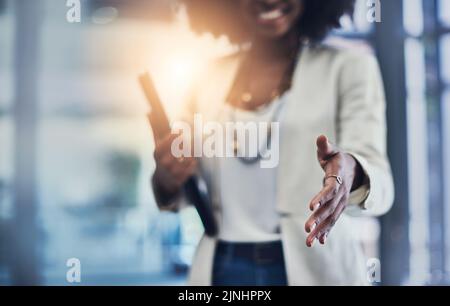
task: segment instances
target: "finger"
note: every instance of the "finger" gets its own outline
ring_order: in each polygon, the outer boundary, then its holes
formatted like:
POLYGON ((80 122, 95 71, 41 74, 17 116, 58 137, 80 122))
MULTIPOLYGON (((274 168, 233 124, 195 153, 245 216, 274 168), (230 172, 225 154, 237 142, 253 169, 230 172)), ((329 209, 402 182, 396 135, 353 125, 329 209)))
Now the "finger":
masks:
POLYGON ((194 159, 181 157, 177 158, 170 154, 165 157, 166 158, 165 162, 168 163, 167 168, 174 176, 179 177, 177 176, 182 176, 185 171, 186 173, 188 166, 189 168, 192 163, 194 163, 194 159))
POLYGON ((192 161, 190 161, 186 170, 187 173, 189 173, 189 175, 193 174, 196 170, 198 166, 198 163, 196 159, 192 159, 192 161))
POLYGON ((197 168, 197 163, 195 162, 193 162, 189 164, 187 168, 185 168, 181 175, 176 178, 178 178, 178 182, 180 185, 182 184, 190 177, 194 174, 197 168))
POLYGON ((311 201, 309 205, 310 210, 313 211, 317 210, 320 206, 329 201, 336 196, 339 190, 339 184, 330 180, 330 181, 326 182, 326 184, 323 188, 311 201))
POLYGON ((343 192, 339 192, 332 200, 323 205, 317 210, 312 214, 305 224, 305 229, 307 233, 311 233, 312 232, 317 231, 317 227, 324 221, 327 220, 330 215, 332 215, 338 205, 343 197, 343 192))
POLYGON ((159 167, 165 170, 168 174, 169 175, 173 177, 176 176, 177 170, 177 163, 174 159, 174 158, 169 155, 170 156, 164 156, 163 159, 158 162, 157 167, 159 167))
POLYGON ((316 236, 311 234, 309 235, 308 236, 306 240, 306 246, 310 248, 313 246, 316 239, 316 236))
POLYGON ((339 203, 333 213, 324 221, 318 226, 317 227, 315 231, 311 233, 308 237, 308 239, 312 240, 317 239, 321 244, 325 244, 325 240, 332 228, 335 224, 344 210, 345 210, 347 201, 347 197, 343 197, 339 202, 339 203))
POLYGON ((318 240, 323 246, 326 242, 326 240, 330 232, 336 223, 337 221, 345 210, 346 206, 346 199, 343 199, 339 204, 334 213, 329 218, 324 226, 324 229, 318 233, 316 237, 317 237, 318 240))
POLYGON ((177 187, 182 187, 180 186, 184 183, 186 176, 185 171, 181 170, 179 166, 178 168, 174 168, 169 171, 169 175, 171 179, 177 187))
POLYGON ((318 240, 320 244, 324 245, 325 244, 328 237, 329 231, 327 231, 323 233, 317 240, 318 240))
POLYGON ((155 139, 155 149, 154 156, 156 160, 160 159, 166 155, 171 155, 172 157, 171 151, 171 147, 174 140, 181 136, 178 134, 169 134, 163 138, 158 140, 155 139))
POLYGON ((331 144, 326 136, 322 135, 317 138, 316 144, 317 146, 317 151, 318 159, 321 160, 326 160, 333 156, 339 152, 337 148, 332 144, 331 144))
POLYGON ((171 186, 166 188, 168 190, 175 190, 179 189, 180 185, 177 181, 177 180, 167 169, 163 168, 164 169, 163 171, 157 170, 159 174, 158 178, 167 186, 171 186))
POLYGON ((192 173, 192 169, 195 169, 197 166, 197 162, 195 158, 185 158, 182 160, 178 159, 178 166, 181 172, 184 173, 192 173))
POLYGON ((169 154, 170 162, 172 165, 172 169, 174 172, 181 173, 187 171, 189 168, 197 165, 197 161, 196 158, 190 157, 183 157, 177 158, 169 154))

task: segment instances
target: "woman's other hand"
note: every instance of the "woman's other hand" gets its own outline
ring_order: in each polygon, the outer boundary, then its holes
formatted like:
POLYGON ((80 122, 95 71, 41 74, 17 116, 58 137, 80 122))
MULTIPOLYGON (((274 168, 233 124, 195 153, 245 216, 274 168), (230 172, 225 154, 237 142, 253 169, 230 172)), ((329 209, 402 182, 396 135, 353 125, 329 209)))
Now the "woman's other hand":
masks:
POLYGON ((171 149, 173 141, 181 135, 171 134, 156 140, 155 147, 154 157, 156 164, 156 169, 152 178, 155 191, 160 197, 160 198, 169 200, 175 197, 180 192, 182 187, 189 177, 190 177, 196 172, 197 166, 197 162, 195 158, 191 157, 182 157, 178 158, 173 155, 171 149))

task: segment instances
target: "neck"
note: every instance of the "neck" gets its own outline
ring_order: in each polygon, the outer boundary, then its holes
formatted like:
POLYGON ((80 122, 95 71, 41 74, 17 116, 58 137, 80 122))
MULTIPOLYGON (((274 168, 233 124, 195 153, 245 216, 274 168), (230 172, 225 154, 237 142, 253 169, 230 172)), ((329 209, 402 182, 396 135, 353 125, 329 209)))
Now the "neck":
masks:
POLYGON ((277 40, 261 39, 255 39, 252 43, 250 51, 252 55, 258 58, 266 60, 284 60, 296 55, 300 51, 301 43, 299 37, 296 33, 291 33, 277 40))

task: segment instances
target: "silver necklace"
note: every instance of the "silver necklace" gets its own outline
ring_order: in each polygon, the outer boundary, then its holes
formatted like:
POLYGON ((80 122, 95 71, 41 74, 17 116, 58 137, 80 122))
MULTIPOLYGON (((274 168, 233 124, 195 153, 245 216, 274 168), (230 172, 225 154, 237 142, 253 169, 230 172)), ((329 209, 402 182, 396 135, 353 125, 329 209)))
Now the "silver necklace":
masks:
MULTIPOLYGON (((285 103, 283 100, 277 102, 278 103, 269 124, 267 129, 267 133, 266 142, 264 146, 262 146, 262 150, 260 152, 260 146, 258 146, 256 156, 244 156, 240 151, 236 128, 234 129, 233 136, 233 149, 234 157, 238 158, 243 164, 249 165, 254 164, 258 162, 266 156, 267 151, 271 149, 272 145, 272 123, 276 123, 279 118, 282 108, 285 103)), ((231 121, 236 123, 236 118, 235 114, 236 110, 233 106, 232 108, 231 115, 231 121)))
MULTIPOLYGON (((283 76, 282 81, 279 88, 272 90, 271 95, 272 102, 276 98, 280 99, 283 98, 284 94, 291 88, 295 69, 297 66, 301 52, 297 50, 290 67, 287 70, 283 76)), ((239 151, 239 144, 237 140, 237 132, 235 128, 233 135, 234 135, 233 144, 233 148, 234 156, 238 158, 242 163, 247 164, 253 164, 261 160, 264 156, 264 154, 268 151, 260 152, 259 148, 258 148, 256 156, 252 157, 240 156, 239 151)), ((285 102, 281 100, 275 111, 272 120, 268 127, 266 144, 265 148, 271 148, 272 144, 272 125, 278 117, 282 107, 285 102)), ((239 99, 241 103, 248 105, 252 103, 253 99, 253 95, 248 91, 244 90, 244 92, 240 94, 239 99)), ((236 81, 231 91, 230 92, 227 100, 229 101, 233 99, 232 94, 236 85, 236 81)), ((233 108, 231 116, 232 121, 235 122, 235 109, 232 105, 234 103, 230 103, 233 108)))

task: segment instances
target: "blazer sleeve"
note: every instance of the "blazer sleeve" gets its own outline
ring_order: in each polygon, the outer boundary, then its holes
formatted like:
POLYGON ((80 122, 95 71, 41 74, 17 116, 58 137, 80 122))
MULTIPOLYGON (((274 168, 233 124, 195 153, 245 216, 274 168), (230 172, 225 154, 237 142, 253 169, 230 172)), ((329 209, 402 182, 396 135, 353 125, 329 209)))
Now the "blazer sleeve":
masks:
POLYGON ((386 152, 386 102, 381 75, 377 61, 372 55, 351 54, 347 56, 343 61, 340 69, 337 117, 337 144, 341 149, 350 154, 359 162, 366 176, 364 185, 350 194, 349 204, 346 213, 353 216, 379 216, 386 213, 392 206, 394 199, 394 189, 391 171, 386 152))

